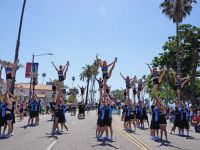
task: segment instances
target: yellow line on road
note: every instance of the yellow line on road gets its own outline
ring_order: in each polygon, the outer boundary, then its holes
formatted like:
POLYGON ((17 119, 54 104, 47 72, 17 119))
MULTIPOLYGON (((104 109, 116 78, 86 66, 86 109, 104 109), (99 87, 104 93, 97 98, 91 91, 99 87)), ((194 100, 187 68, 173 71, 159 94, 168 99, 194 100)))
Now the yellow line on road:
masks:
POLYGON ((152 149, 141 141, 134 137, 129 133, 128 133, 123 130, 123 126, 119 123, 117 119, 115 117, 114 122, 115 128, 117 128, 119 132, 119 133, 128 139, 129 139, 129 141, 136 145, 138 145, 136 146, 143 150, 152 150, 152 149))
POLYGON ((112 125, 116 128, 117 132, 128 140, 133 144, 137 146, 137 147, 141 149, 140 145, 139 145, 133 140, 128 136, 126 136, 123 132, 123 130, 122 132, 116 124, 114 124, 112 125))

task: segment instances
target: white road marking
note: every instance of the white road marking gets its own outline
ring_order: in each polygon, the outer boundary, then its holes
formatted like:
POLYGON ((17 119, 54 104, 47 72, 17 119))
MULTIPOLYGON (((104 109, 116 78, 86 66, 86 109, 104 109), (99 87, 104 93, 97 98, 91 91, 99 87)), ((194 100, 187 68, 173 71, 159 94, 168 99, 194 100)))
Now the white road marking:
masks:
POLYGON ((55 145, 56 141, 53 141, 46 150, 49 150, 55 145))

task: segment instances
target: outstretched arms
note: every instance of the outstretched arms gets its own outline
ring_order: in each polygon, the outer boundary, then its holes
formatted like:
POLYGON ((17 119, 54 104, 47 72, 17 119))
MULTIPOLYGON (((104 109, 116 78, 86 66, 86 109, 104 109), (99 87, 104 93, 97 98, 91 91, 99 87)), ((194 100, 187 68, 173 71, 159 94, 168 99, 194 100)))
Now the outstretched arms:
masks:
POLYGON ((56 70, 58 73, 58 69, 55 65, 54 62, 51 62, 56 70))
POLYGON ((120 73, 121 77, 125 80, 126 80, 124 76, 123 77, 122 73, 120 73))

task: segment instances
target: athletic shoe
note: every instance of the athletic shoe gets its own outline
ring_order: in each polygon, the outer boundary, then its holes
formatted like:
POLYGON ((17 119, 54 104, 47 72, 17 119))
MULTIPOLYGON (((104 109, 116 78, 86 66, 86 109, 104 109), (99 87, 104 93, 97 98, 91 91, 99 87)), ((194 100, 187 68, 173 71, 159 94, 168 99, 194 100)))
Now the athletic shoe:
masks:
POLYGON ((68 134, 69 134, 69 131, 65 132, 68 134))
POLYGON ((131 132, 132 130, 133 132, 132 128, 127 129, 131 132))
POLYGON ((109 141, 110 141, 114 142, 115 140, 111 137, 110 136, 109 141))
POLYGON ((127 128, 123 129, 126 131, 129 131, 129 129, 127 128))
POLYGON ((63 128, 61 131, 62 132, 64 132, 63 128))
POLYGON ((56 132, 52 130, 51 133, 51 134, 55 134, 56 132))
POLYGON ((12 131, 11 136, 13 136, 14 135, 12 131))
POLYGON ((158 136, 155 138, 158 140, 162 139, 158 136))
POLYGON ((107 140, 110 138, 107 136, 105 136, 104 139, 107 140))
POLYGON ((12 135, 8 134, 4 136, 4 137, 8 138, 12 135))
POLYGON ((99 137, 98 140, 104 140, 104 138, 103 137, 99 137))
POLYGON ((153 141, 157 140, 155 136, 151 136, 151 140, 155 140, 153 141))

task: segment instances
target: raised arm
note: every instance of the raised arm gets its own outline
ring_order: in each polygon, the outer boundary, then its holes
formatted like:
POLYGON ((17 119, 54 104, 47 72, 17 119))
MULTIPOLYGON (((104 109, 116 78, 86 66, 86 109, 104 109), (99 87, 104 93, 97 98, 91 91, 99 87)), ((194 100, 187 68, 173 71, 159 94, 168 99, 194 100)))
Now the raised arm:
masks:
POLYGON ((125 80, 126 80, 124 76, 123 77, 122 73, 120 73, 121 77, 125 80))
POLYGON ((13 69, 16 69, 19 62, 19 59, 17 59, 17 60, 12 66, 13 69))
POLYGON ((97 65, 100 67, 102 67, 102 63, 101 59, 98 58, 98 54, 96 55, 97 65))
POLYGON ((147 64, 148 67, 151 73, 152 75, 153 73, 153 71, 149 64, 147 64))
POLYGON ((181 78, 181 81, 188 79, 190 77, 186 76, 188 77, 181 78))
POLYGON ((1 61, 0 60, 0 64, 5 68, 8 67, 1 61))
POLYGON ((136 77, 131 78, 130 81, 132 81, 133 80, 134 82, 135 78, 136 77))
POLYGON ((8 105, 12 105, 12 104, 9 97, 9 93, 7 93, 7 100, 6 101, 8 105))
POLYGON ((53 83, 50 77, 49 79, 51 83, 53 83))
POLYGON ((53 61, 52 63, 57 72, 59 71, 57 67, 55 65, 53 61))
POLYGON ((95 78, 99 84, 99 82, 100 82, 95 76, 95 78))
POLYGON ((112 100, 111 101, 108 97, 107 99, 107 103, 112 106, 114 105, 114 101, 113 103, 112 100))
POLYGON ((65 70, 66 68, 66 73, 68 71, 69 61, 67 61, 67 62, 63 68, 63 73, 65 70))

